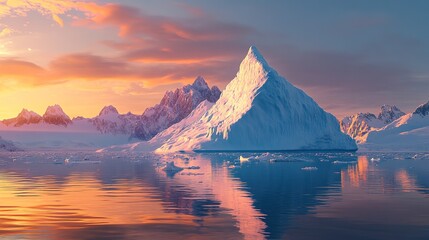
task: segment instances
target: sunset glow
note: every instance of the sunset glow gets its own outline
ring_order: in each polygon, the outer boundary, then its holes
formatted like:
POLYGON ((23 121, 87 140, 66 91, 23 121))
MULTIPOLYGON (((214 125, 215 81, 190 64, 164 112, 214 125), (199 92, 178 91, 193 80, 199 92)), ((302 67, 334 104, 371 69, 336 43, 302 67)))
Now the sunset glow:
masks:
MULTIPOLYGON (((123 113, 131 111, 139 115, 148 107, 158 102, 166 91, 193 81, 200 74, 210 83, 223 88, 233 78, 242 53, 252 44, 257 44, 267 52, 275 66, 293 83, 301 87, 318 101, 325 108, 339 117, 362 110, 368 111, 380 104, 398 103, 398 87, 405 86, 405 81, 416 81, 414 85, 402 88, 400 93, 413 92, 413 94, 400 94, 408 101, 401 101, 403 109, 407 110, 421 102, 425 93, 419 84, 425 81, 428 74, 416 64, 411 68, 403 62, 392 63, 388 56, 381 60, 379 55, 370 57, 371 51, 366 52, 368 62, 359 56, 361 52, 352 49, 375 47, 377 43, 349 41, 337 43, 335 47, 328 46, 331 39, 322 39, 315 45, 309 40, 313 37, 302 40, 299 27, 292 24, 296 19, 313 21, 321 12, 314 14, 308 9, 298 16, 293 9, 301 7, 294 3, 275 3, 275 8, 284 12, 281 21, 262 19, 260 23, 251 19, 251 13, 262 7, 257 4, 252 5, 247 12, 236 4, 231 4, 234 14, 217 8, 210 3, 192 2, 180 3, 169 1, 162 3, 150 2, 146 5, 134 0, 123 1, 89 0, 0 0, 0 103, 8 102, 0 106, 0 119, 15 117, 24 107, 42 114, 48 105, 60 104, 72 118, 81 115, 88 117, 95 116, 103 106, 113 104, 123 113), (352 89, 360 89, 366 92, 374 107, 365 106, 352 89), (347 53, 340 47, 347 43, 351 52, 347 53), (373 82, 372 87, 357 83, 358 81, 373 82), (340 69, 347 69, 360 75, 345 73, 340 69), (274 40, 270 36, 286 36, 274 40), (286 27, 278 27, 278 23, 285 23, 286 27), (389 93, 380 95, 380 90, 389 93), (395 84, 384 84, 393 80, 395 84), (75 106, 82 105, 86 108, 79 108, 75 106), (220 11, 224 17, 219 17, 220 11)), ((391 24, 401 13, 392 8, 383 15, 363 11, 360 15, 339 20, 328 17, 316 28, 329 26, 330 22, 343 22, 352 32, 351 37, 391 24)), ((386 47, 395 48, 395 39, 386 37, 386 47)), ((420 51, 415 60, 429 57, 420 51)), ((401 47, 405 54, 411 54, 414 50, 401 47)), ((315 29, 306 29, 307 34, 316 34, 315 29)), ((415 35, 418 41, 426 33, 415 35)), ((402 34, 403 27, 395 30, 402 34)), ((417 19, 419 13, 414 13, 417 19)))

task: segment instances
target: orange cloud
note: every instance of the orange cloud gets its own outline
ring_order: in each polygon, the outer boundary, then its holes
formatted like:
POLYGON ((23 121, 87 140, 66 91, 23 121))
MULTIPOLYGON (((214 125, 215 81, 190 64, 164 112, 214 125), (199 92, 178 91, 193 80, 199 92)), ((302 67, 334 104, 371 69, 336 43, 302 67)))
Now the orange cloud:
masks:
POLYGON ((2 59, 0 62, 0 79, 1 81, 0 85, 0 89, 17 85, 39 85, 39 81, 42 79, 45 79, 45 81, 49 81, 45 78, 47 76, 46 71, 42 68, 33 63, 19 60, 11 59, 2 59))
POLYGON ((87 11, 83 6, 87 4, 91 4, 91 2, 84 0, 25 0, 0 0, 0 17, 9 16, 25 16, 28 12, 32 11, 36 11, 44 15, 51 16, 53 20, 60 26, 64 26, 64 22, 60 15, 64 14, 72 10, 83 11, 87 11))
POLYGON ((12 31, 13 32, 10 28, 7 27, 5 28, 0 31, 0 38, 3 37, 7 37, 7 36, 11 35, 12 31))
MULTIPOLYGON (((242 41, 252 29, 240 25, 224 23, 207 16, 199 9, 193 9, 186 5, 181 7, 191 14, 190 19, 180 19, 149 15, 135 8, 116 4, 100 4, 95 1, 75 0, 11 0, 2 3, 0 0, 0 16, 11 15, 25 15, 30 11, 37 11, 45 15, 49 15, 59 26, 64 26, 65 22, 60 16, 64 16, 74 10, 84 14, 73 18, 75 24, 88 27, 116 27, 121 40, 104 43, 119 52, 119 56, 113 57, 96 56, 90 53, 72 54, 58 57, 50 62, 46 68, 40 67, 33 63, 25 62, 37 68, 40 74, 33 74, 32 70, 25 68, 25 64, 17 64, 14 73, 15 81, 24 84, 43 85, 75 80, 98 80, 102 79, 140 80, 147 86, 151 86, 182 82, 190 82, 199 74, 218 81, 225 76, 223 80, 231 78, 233 72, 224 70, 225 65, 229 65, 232 61, 236 62, 248 46, 242 41)), ((8 70, 0 68, 0 74, 8 70)))

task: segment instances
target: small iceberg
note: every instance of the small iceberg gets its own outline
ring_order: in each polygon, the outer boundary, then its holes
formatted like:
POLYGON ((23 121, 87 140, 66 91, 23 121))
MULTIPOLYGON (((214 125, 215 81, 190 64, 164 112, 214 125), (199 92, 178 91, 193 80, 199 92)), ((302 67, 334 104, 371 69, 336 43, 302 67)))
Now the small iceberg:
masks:
POLYGON ((301 170, 306 171, 315 171, 319 169, 316 167, 304 167, 302 168, 301 169, 301 170))
POLYGON ((240 163, 249 162, 249 159, 251 158, 246 158, 242 156, 240 156, 239 161, 240 159, 240 163))
POLYGON ((183 168, 175 166, 174 161, 170 161, 172 162, 167 162, 165 166, 161 169, 164 171, 170 173, 175 173, 179 172, 183 170, 183 168))

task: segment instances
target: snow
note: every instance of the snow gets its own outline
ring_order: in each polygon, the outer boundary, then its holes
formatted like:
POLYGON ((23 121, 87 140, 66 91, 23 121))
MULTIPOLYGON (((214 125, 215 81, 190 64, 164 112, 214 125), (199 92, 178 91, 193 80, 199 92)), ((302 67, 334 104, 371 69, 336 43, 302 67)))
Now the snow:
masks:
POLYGON ((215 86, 210 89, 205 80, 200 76, 196 78, 193 84, 184 86, 173 91, 168 91, 163 98, 160 103, 153 107, 146 109, 138 123, 135 129, 133 137, 136 137, 142 140, 150 140, 157 134, 183 119, 191 113, 202 101, 207 100, 210 102, 216 102, 220 95, 220 90, 215 86))
POLYGON ((131 113, 125 114, 119 114, 118 110, 113 106, 110 105, 103 108, 99 114, 99 115, 89 120, 95 127, 99 132, 103 133, 118 134, 122 134, 130 136, 133 132, 137 124, 140 119, 140 117, 131 113))
POLYGON ((65 114, 63 110, 60 106, 56 104, 57 105, 49 106, 47 109, 44 115, 43 116, 43 120, 45 123, 57 125, 62 125, 66 126, 71 123, 71 120, 69 116, 65 114))
POLYGON ((255 47, 251 47, 247 55, 241 64, 238 74, 228 85, 218 101, 196 122, 170 137, 156 152, 169 152, 203 150, 212 150, 217 151, 234 150, 356 150, 356 144, 350 137, 342 133, 336 118, 319 107, 316 102, 302 91, 292 85, 271 68, 263 57, 255 47))
POLYGON ((385 126, 406 114, 401 111, 395 106, 387 105, 383 105, 377 118, 375 114, 369 113, 359 113, 352 116, 345 117, 340 123, 343 132, 349 135, 357 141, 357 143, 362 143, 366 142, 369 132, 385 127, 385 126))
POLYGON ((100 112, 98 116, 99 119, 101 119, 113 121, 117 120, 118 116, 119 116, 119 112, 118 111, 114 106, 110 105, 109 106, 105 106, 100 112))
POLYGON ((359 146, 366 151, 429 151, 429 115, 425 114, 424 108, 429 104, 423 104, 417 108, 414 112, 405 115, 382 128, 369 133, 366 141, 359 146))
POLYGON ((405 115, 405 113, 400 110, 400 109, 393 105, 394 106, 388 105, 384 105, 381 107, 381 111, 378 116, 378 120, 379 118, 384 124, 388 124, 401 117, 405 115))
POLYGON ((96 149, 110 146, 130 143, 130 135, 134 128, 139 117, 130 113, 121 115, 117 111, 113 106, 108 106, 104 108, 97 117, 89 118, 77 117, 72 120, 67 116, 59 105, 49 106, 41 121, 37 122, 28 121, 24 124, 17 124, 25 121, 21 119, 30 119, 41 115, 24 109, 16 118, 8 120, 4 120, 0 127, 0 135, 13 142, 20 148, 27 150, 37 150, 44 149, 48 150, 63 149, 96 149))
POLYGON ((36 124, 42 121, 42 117, 38 114, 32 111, 26 110, 28 109, 23 109, 17 117, 15 118, 5 120, 2 122, 6 125, 15 127, 19 127, 26 124, 36 124))
POLYGON ((179 134, 191 125, 198 120, 212 107, 214 103, 205 100, 198 105, 186 118, 167 129, 158 134, 153 138, 149 141, 142 141, 134 143, 121 145, 110 146, 106 148, 97 150, 100 152, 111 152, 124 151, 122 152, 131 151, 142 152, 153 151, 163 145, 165 141, 178 134, 179 134))

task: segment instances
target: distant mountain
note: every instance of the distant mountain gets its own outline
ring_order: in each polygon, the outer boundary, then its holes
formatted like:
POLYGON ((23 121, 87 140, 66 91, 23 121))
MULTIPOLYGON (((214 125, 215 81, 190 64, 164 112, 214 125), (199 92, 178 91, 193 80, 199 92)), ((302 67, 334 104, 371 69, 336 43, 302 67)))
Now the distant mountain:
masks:
POLYGON ((99 115, 89 120, 95 127, 99 132, 104 133, 120 134, 131 135, 133 132, 140 118, 139 116, 131 113, 123 114, 119 114, 116 108, 110 105, 103 108, 99 114, 99 115))
POLYGON ((199 119, 212 107, 214 103, 205 100, 199 104, 187 117, 163 131, 158 134, 149 141, 141 141, 133 143, 128 144, 111 146, 103 149, 99 149, 98 152, 121 151, 129 151, 146 152, 153 151, 163 145, 165 141, 178 134, 182 131, 190 126, 199 119))
POLYGON ((405 115, 405 113, 403 112, 398 108, 394 105, 383 105, 382 107, 381 105, 381 110, 378 116, 378 119, 382 121, 384 124, 388 124, 405 115))
POLYGON ((422 117, 428 116, 429 114, 429 102, 426 103, 421 105, 412 113, 415 115, 420 115, 422 117))
POLYGON ((387 105, 383 105, 378 115, 370 113, 360 113, 350 116, 344 118, 340 123, 342 131, 346 133, 356 140, 358 143, 362 143, 366 141, 367 136, 369 132, 379 129, 383 127, 401 117, 405 115, 400 109, 395 106, 387 105))
POLYGON ((382 128, 369 132, 365 142, 361 144, 363 150, 378 150, 401 151, 429 151, 429 102, 421 105, 412 112, 402 116, 382 128))
POLYGON ((71 119, 68 115, 64 113, 63 109, 58 105, 48 106, 43 116, 41 116, 35 112, 24 109, 20 112, 16 118, 7 119, 2 121, 6 126, 16 127, 20 127, 25 125, 29 125, 45 123, 47 124, 56 125, 66 126, 72 123, 71 119))
POLYGON ((199 104, 205 100, 214 103, 219 99, 221 92, 216 86, 210 88, 206 82, 202 77, 197 77, 193 84, 184 86, 173 91, 167 91, 160 103, 153 107, 146 109, 137 124, 133 136, 145 141, 149 140, 157 134, 188 116, 199 104))
POLYGON ((130 113, 120 114, 114 106, 107 106, 102 109, 98 115, 92 118, 78 117, 71 119, 63 110, 59 105, 49 106, 42 116, 32 111, 24 109, 19 113, 17 117, 0 121, 0 135, 15 142, 17 146, 24 149, 59 148, 75 149, 107 147, 111 145, 124 144, 136 141, 135 136, 139 136, 144 139, 148 139, 155 135, 160 131, 178 122, 189 115, 202 101, 206 100, 210 102, 214 102, 219 98, 220 90, 216 87, 209 88, 203 77, 198 77, 192 85, 187 85, 173 92, 169 91, 166 93, 160 104, 146 110, 143 115, 137 115, 130 113))
POLYGON ((32 111, 26 110, 28 109, 23 109, 16 118, 8 119, 7 120, 3 120, 3 123, 8 126, 20 127, 20 126, 28 124, 36 124, 40 123, 43 119, 40 115, 32 111))
POLYGON ((114 106, 107 106, 102 109, 98 115, 92 118, 77 117, 72 120, 63 110, 59 105, 49 106, 43 116, 24 108, 17 117, 1 121, 0 130, 17 131, 38 131, 61 132, 97 132, 102 134, 127 135, 129 138, 134 137, 144 140, 149 140, 158 133, 185 118, 196 108, 198 104, 205 100, 213 103, 219 98, 221 91, 215 86, 210 88, 202 77, 197 77, 193 84, 184 86, 173 91, 167 91, 160 103, 153 107, 148 108, 142 115, 137 115, 130 113, 124 114, 120 114, 114 106))
MULTIPOLYGON (((356 150, 357 146, 352 138, 341 132, 338 122, 334 116, 326 112, 310 97, 306 93, 292 85, 271 68, 261 54, 255 47, 251 47, 241 65, 236 77, 229 83, 217 102, 195 122, 181 129, 168 129, 164 132, 173 134, 156 152, 169 152, 203 150, 235 151, 256 150, 356 150)), ((155 139, 166 134, 162 132, 155 139)))
POLYGON ((54 125, 62 125, 66 126, 72 123, 72 122, 69 116, 68 115, 64 113, 63 109, 58 105, 52 105, 54 106, 49 106, 46 110, 45 114, 43 116, 43 122, 54 125))

